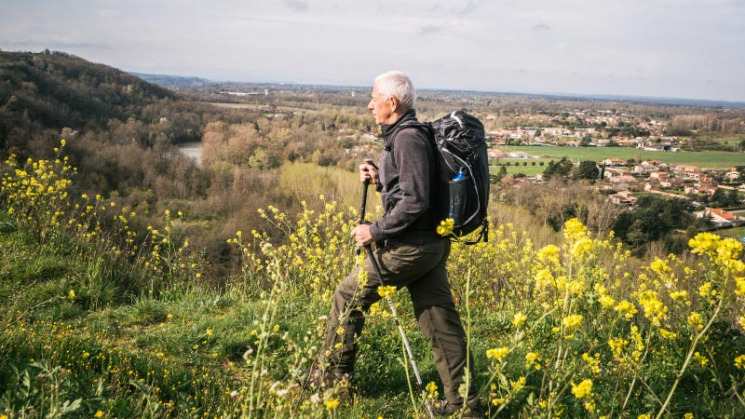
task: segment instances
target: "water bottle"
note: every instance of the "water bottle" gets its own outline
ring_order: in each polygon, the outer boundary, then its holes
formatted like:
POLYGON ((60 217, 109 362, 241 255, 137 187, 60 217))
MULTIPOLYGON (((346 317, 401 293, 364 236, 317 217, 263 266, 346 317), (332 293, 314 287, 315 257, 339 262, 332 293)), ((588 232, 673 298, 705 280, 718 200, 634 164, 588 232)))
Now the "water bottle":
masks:
POLYGON ((466 194, 467 180, 468 176, 464 168, 461 168, 459 172, 449 183, 449 192, 450 198, 448 218, 454 219, 454 226, 462 226, 464 213, 466 205, 466 194))

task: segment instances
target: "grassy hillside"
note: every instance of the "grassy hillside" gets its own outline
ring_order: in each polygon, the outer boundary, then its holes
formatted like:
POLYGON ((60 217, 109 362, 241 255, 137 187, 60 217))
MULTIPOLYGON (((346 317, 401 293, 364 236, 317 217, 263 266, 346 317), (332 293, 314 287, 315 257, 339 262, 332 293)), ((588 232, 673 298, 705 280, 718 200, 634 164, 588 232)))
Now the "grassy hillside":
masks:
MULTIPOLYGON (((261 215, 284 238, 282 246, 264 232, 236 232, 227 244, 240 263, 222 287, 211 287, 201 249, 192 248, 179 211, 162 213, 164 228, 149 228, 147 237, 135 239, 128 228, 140 215, 101 197, 69 195, 71 170, 62 156, 59 161, 5 162, 0 193, 0 293, 3 303, 0 322, 0 417, 210 417, 239 418, 270 417, 407 418, 424 413, 424 400, 416 390, 409 394, 407 363, 392 319, 382 305, 373 306, 360 346, 354 400, 346 398, 340 388, 301 389, 302 370, 316 359, 334 286, 358 262, 349 235, 356 213, 324 200, 319 211, 306 210, 294 218, 270 206, 261 215)), ((454 246, 449 268, 456 303, 466 323, 478 373, 476 379, 490 417, 742 417, 745 413, 745 339, 740 332, 745 324, 745 266, 740 243, 704 233, 690 242, 692 253, 640 263, 610 237, 594 237, 578 220, 569 220, 555 243, 538 247, 526 231, 509 223, 493 227, 488 244, 454 246)), ((393 298, 411 341, 431 397, 436 397, 438 382, 427 343, 417 329, 405 291, 393 298)))

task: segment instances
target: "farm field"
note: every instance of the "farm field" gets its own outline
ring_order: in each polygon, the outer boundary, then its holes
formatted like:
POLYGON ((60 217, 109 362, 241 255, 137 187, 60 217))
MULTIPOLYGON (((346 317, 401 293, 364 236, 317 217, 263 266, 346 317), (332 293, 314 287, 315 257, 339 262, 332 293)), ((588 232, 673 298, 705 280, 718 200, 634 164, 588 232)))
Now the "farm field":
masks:
POLYGON ((523 151, 533 155, 537 155, 545 159, 558 159, 566 157, 574 161, 594 160, 598 161, 608 158, 617 158, 625 160, 632 158, 638 160, 657 160, 667 163, 690 164, 705 168, 725 169, 737 165, 745 165, 745 153, 738 153, 705 151, 699 152, 657 152, 621 147, 570 147, 548 146, 500 146, 499 148, 507 152, 523 151))
POLYGON ((745 237, 745 226, 735 228, 722 230, 720 230, 715 233, 723 237, 729 237, 738 239, 744 237, 745 237))

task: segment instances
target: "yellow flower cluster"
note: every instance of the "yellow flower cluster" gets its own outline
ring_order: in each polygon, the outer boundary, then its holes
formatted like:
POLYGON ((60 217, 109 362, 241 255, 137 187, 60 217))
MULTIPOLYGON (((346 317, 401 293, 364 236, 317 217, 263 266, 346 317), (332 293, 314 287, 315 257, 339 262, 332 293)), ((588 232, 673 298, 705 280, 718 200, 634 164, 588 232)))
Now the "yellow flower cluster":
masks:
POLYGON ((512 323, 515 327, 520 327, 526 322, 527 318, 526 314, 520 313, 516 313, 513 318, 512 323))
POLYGON ((583 317, 582 315, 574 314, 575 315, 570 315, 566 317, 562 320, 562 324, 567 331, 570 332, 577 329, 582 326, 583 317))
POLYGON ((661 322, 665 317, 668 311, 668 309, 659 298, 656 291, 648 290, 641 293, 639 297, 639 303, 642 307, 644 311, 644 316, 651 321, 654 326, 660 326, 661 322))
POLYGON ((531 368, 532 365, 536 370, 540 370, 541 366, 541 364, 537 361, 540 361, 540 356, 538 353, 534 352, 530 352, 525 355, 526 365, 525 363, 526 368, 531 368))
POLYGON ((745 354, 741 355, 740 355, 735 358, 734 363, 735 367, 739 369, 745 369, 745 354))
POLYGON ((630 320, 634 317, 634 315, 638 312, 636 306, 632 303, 626 300, 622 300, 624 301, 619 302, 614 309, 620 314, 624 316, 625 319, 630 320))
POLYGON ((377 289, 378 294, 383 298, 388 298, 392 297, 395 293, 397 289, 395 286, 379 286, 377 289))
POLYGON ((454 219, 450 218, 441 221, 439 225, 437 226, 436 230, 437 234, 444 237, 449 235, 452 233, 454 226, 454 219))
POLYGON ((501 347, 497 348, 487 349, 486 354, 487 358, 497 360, 495 361, 500 361, 504 359, 509 353, 510 352, 508 348, 506 347, 501 347))
POLYGON ((592 393, 593 383, 590 379, 586 379, 577 384, 572 383, 571 393, 578 399, 583 399, 588 398, 592 393))
POLYGON ((559 248, 555 245, 548 245, 538 250, 538 255, 540 259, 545 261, 549 261, 555 264, 559 264, 559 248))
POLYGON ((564 227, 564 235, 565 239, 568 243, 573 244, 587 237, 587 227, 582 224, 577 218, 573 218, 565 222, 564 227))

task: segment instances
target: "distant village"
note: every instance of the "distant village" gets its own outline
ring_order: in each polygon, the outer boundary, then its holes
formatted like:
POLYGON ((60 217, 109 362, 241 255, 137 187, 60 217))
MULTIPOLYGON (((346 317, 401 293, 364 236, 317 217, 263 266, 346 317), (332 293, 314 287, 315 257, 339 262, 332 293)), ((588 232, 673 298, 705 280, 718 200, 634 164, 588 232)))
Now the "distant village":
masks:
MULTIPOLYGON (((732 167, 726 170, 708 169, 704 170, 695 165, 679 164, 670 164, 655 160, 647 160, 633 163, 617 158, 608 158, 596 163, 601 173, 596 188, 609 194, 608 199, 616 205, 633 207, 637 200, 636 195, 640 193, 658 194, 662 196, 691 200, 695 216, 708 219, 716 227, 720 228, 736 226, 745 224, 745 210, 742 206, 743 201, 740 194, 745 194, 745 165, 732 167), (734 197, 732 201, 733 212, 714 206, 718 201, 712 199, 723 194, 734 197)), ((489 150, 490 159, 508 158, 515 159, 524 159, 539 158, 524 152, 507 152, 497 149, 489 150)), ((512 187, 518 187, 524 182, 544 182, 544 175, 540 173, 534 176, 518 177, 504 177, 502 183, 512 187)))
MULTIPOLYGON (((736 209, 743 209, 741 193, 745 193, 745 156, 742 165, 723 170, 703 169, 693 165, 669 164, 655 160, 638 161, 609 158, 597 162, 601 180, 596 187, 608 194, 608 199, 616 205, 634 207, 639 193, 650 193, 664 196, 691 200, 697 217, 705 217, 716 227, 725 227, 745 224, 745 211, 736 209), (732 212, 716 206, 719 201, 711 198, 727 194, 732 197, 732 212)), ((565 126, 555 127, 557 120, 543 115, 522 115, 520 121, 535 122, 533 126, 522 126, 511 129, 492 129, 486 133, 493 147, 489 151, 489 160, 512 159, 541 159, 524 151, 506 152, 499 147, 506 145, 560 146, 575 147, 603 147, 612 146, 634 148, 646 151, 679 152, 688 140, 665 134, 667 123, 648 118, 642 121, 629 115, 619 114, 609 110, 595 111, 576 111, 564 114, 561 121, 565 126), (636 136, 622 134, 635 132, 636 136)), ((502 182, 518 187, 521 182, 543 182, 543 174, 529 177, 521 178, 505 177, 502 182)), ((486 115, 487 123, 496 119, 496 115, 486 115)))

